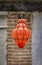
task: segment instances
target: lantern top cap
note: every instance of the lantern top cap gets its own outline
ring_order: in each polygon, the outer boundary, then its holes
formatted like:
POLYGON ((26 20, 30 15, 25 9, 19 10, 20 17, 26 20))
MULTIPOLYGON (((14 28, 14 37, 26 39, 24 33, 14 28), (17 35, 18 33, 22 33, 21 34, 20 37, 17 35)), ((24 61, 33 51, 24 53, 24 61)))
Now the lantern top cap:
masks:
POLYGON ((26 23, 26 20, 24 19, 20 19, 19 18, 18 23, 26 23))

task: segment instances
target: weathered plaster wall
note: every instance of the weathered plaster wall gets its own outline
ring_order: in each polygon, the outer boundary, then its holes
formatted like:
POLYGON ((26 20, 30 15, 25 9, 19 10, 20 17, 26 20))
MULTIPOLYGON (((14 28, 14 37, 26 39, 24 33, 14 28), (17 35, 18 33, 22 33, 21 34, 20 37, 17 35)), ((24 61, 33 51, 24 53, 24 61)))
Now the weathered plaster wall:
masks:
POLYGON ((6 29, 7 25, 7 16, 6 18, 7 12, 1 12, 0 10, 0 65, 7 65, 7 61, 6 57, 7 53, 7 41, 6 43, 7 35, 7 27, 6 29))
POLYGON ((32 65, 42 65, 42 12, 36 12, 34 13, 33 14, 33 18, 32 31, 32 65))

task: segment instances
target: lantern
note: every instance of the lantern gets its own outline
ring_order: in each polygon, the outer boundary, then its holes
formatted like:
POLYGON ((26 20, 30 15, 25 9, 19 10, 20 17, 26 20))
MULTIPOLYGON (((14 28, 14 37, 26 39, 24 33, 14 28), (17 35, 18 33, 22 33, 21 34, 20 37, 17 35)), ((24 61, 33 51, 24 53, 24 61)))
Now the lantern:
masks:
POLYGON ((14 30, 13 28, 12 34, 12 38, 15 39, 15 40, 17 44, 20 48, 24 47, 24 45, 28 42, 26 41, 30 38, 31 34, 31 30, 27 28, 26 24, 26 20, 24 19, 20 19, 19 18, 18 23, 15 28, 14 30))

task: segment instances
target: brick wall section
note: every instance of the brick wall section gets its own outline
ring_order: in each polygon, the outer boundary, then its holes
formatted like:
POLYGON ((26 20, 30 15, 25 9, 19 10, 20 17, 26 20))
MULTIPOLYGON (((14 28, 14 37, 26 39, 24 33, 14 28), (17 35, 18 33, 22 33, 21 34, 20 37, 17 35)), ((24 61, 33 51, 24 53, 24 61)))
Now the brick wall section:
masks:
MULTIPOLYGON (((8 22, 7 26, 8 24, 7 35, 7 57, 8 61, 7 59, 8 65, 32 65, 32 58, 31 45, 31 40, 30 38, 29 43, 28 41, 24 48, 22 48, 20 49, 12 38, 11 35, 13 29, 16 25, 17 24, 18 16, 19 12, 9 12, 8 17, 8 22)), ((25 12, 24 11, 25 15, 25 19, 26 17, 28 27, 31 29, 31 19, 30 21, 31 17, 31 13, 25 12), (28 20, 29 20, 29 21, 28 22, 28 20)), ((21 11, 20 13, 22 13, 21 11)))

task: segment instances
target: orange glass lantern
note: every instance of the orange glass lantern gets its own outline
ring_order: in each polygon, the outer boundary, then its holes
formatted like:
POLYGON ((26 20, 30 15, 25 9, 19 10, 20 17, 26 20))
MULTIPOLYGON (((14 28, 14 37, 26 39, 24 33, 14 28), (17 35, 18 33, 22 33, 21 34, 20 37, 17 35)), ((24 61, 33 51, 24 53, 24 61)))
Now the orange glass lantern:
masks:
POLYGON ((28 42, 26 41, 30 38, 31 34, 31 30, 27 28, 26 24, 26 20, 24 19, 19 19, 18 22, 18 24, 17 24, 15 29, 13 29, 12 34, 12 38, 15 39, 15 40, 17 44, 20 48, 24 47, 24 45, 28 42))

